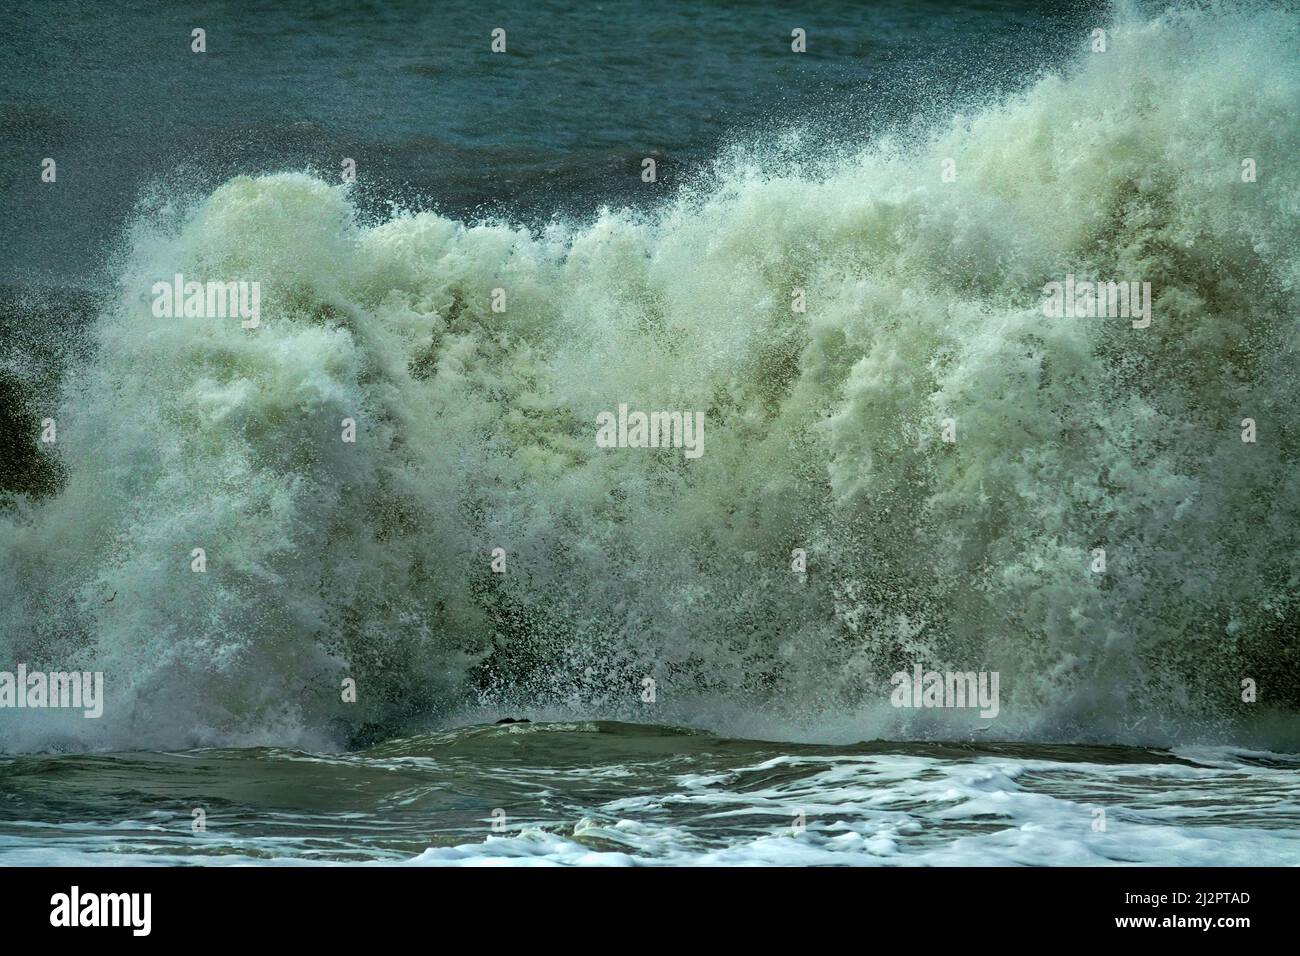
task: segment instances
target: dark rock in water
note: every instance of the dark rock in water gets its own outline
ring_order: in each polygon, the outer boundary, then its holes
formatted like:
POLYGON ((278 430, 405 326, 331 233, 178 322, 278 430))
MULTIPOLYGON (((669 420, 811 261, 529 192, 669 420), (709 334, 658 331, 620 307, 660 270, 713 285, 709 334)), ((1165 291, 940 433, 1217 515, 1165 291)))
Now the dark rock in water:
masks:
POLYGON ((527 719, 519 719, 507 717, 498 720, 495 722, 497 725, 523 723, 530 723, 531 721, 527 719))
POLYGON ((80 289, 35 287, 0 283, 0 370, 0 492, 14 492, 36 498, 57 494, 64 481, 63 466, 53 446, 41 443, 43 420, 60 406, 60 381, 70 365, 87 356, 98 299, 94 293, 80 289))

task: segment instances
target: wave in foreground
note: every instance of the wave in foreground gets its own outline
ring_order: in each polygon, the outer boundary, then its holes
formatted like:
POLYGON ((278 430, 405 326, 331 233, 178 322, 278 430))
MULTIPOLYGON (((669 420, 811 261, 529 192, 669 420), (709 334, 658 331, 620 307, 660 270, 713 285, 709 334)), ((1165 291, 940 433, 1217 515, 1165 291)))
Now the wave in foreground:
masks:
POLYGON ((1231 748, 1183 748, 1173 753, 1106 745, 875 743, 842 747, 733 740, 663 727, 584 721, 466 728, 396 740, 355 754, 317 755, 275 748, 154 753, 0 756, 0 858, 10 865, 284 865, 362 863, 434 865, 1212 865, 1289 865, 1300 848, 1300 758, 1231 748))

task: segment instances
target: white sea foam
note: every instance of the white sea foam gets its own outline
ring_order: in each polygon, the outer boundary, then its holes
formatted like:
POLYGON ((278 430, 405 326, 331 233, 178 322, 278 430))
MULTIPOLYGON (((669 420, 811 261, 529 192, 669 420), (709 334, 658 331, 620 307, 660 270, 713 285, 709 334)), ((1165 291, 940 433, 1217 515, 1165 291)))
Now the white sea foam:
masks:
POLYGON ((1170 866, 1294 865, 1300 850, 1298 831, 1287 823, 1299 812, 1293 765, 1272 769, 1245 766, 1220 749, 1223 769, 1160 764, 1117 765, 981 758, 968 762, 893 755, 869 757, 781 758, 777 764, 822 763, 825 769, 792 785, 767 788, 731 787, 732 783, 770 767, 744 768, 729 782, 715 777, 681 781, 682 789, 618 801, 599 809, 615 821, 599 826, 584 818, 568 835, 540 828, 455 846, 430 849, 410 862, 433 865, 1109 865, 1117 863, 1170 866), (787 825, 770 821, 770 832, 717 846, 718 839, 702 840, 688 828, 649 822, 668 805, 680 816, 693 809, 698 821, 716 824, 728 818, 788 821, 795 812, 806 815, 807 829, 797 834, 787 825), (1230 824, 1243 802, 1252 799, 1266 815, 1230 824), (1098 808, 1107 810, 1105 830, 1094 828, 1098 808))
MULTIPOLYGON (((813 171, 736 152, 706 181, 652 212, 613 211, 537 234, 502 224, 465 225, 425 212, 360 223, 346 191, 298 173, 233 179, 171 223, 162 215, 135 224, 116 302, 98 321, 95 358, 72 374, 56 421, 67 484, 55 498, 10 509, 0 521, 0 660, 106 672, 104 719, 72 723, 44 713, 0 725, 0 747, 152 747, 199 743, 338 745, 361 726, 396 729, 487 698, 607 714, 640 711, 641 678, 656 678, 658 722, 765 723, 771 735, 828 735, 870 713, 881 735, 955 736, 981 732, 956 714, 888 712, 888 674, 911 666, 1002 674, 997 737, 1145 740, 1231 739, 1288 750, 1298 737, 1279 660, 1295 636, 1300 565, 1300 450, 1295 429, 1297 238, 1300 77, 1296 17, 1272 6, 1236 12, 1212 4, 1150 18, 1118 16, 1107 49, 919 140, 882 138, 813 171), (617 406, 706 410, 708 455, 597 454, 590 437, 597 412, 617 406), (1043 318, 1043 282, 1068 274, 1150 281, 1154 322, 1043 318), (149 288, 172 275, 261 282, 260 325, 151 314, 149 288), (1243 446, 1236 423, 1257 419, 1260 441, 1243 446), (342 677, 358 679, 358 704, 339 703, 342 677), (808 550, 806 578, 787 567, 794 547, 808 550), (1108 551, 1108 573, 1089 573, 1091 548, 1108 551), (1254 706, 1237 699, 1246 676, 1262 688, 1254 706), (507 574, 488 570, 494 547, 507 551, 507 574), (1242 158, 1258 160, 1258 181, 1240 181, 1242 158), (359 423, 355 445, 339 440, 343 418, 359 423), (190 572, 191 549, 205 548, 207 572, 190 572), (509 290, 504 314, 489 308, 494 288, 509 290), (806 289, 807 313, 790 310, 793 289, 806 289), (941 180, 942 159, 956 159, 956 182, 941 180), (958 440, 941 441, 941 421, 952 417, 958 440)), ((1043 822, 1011 791, 1026 826, 1003 839, 1008 854, 1035 857, 1043 822)), ((839 834, 790 854, 885 846, 870 829, 839 834)), ((785 853, 778 838, 751 852, 785 853)))
MULTIPOLYGON (((1250 754, 1228 748, 1198 748, 1180 764, 1154 751, 1149 762, 1091 763, 1062 753, 1062 758, 880 753, 789 754, 730 766, 706 744, 693 749, 695 770, 672 772, 673 761, 638 760, 626 763, 563 764, 573 740, 558 751, 535 745, 527 762, 495 767, 492 758, 438 767, 430 759, 403 777, 401 762, 352 756, 332 766, 332 774, 372 770, 393 789, 366 812, 287 812, 281 807, 231 805, 206 833, 190 833, 188 816, 165 813, 116 822, 29 821, 0 832, 0 859, 7 865, 193 864, 214 865, 334 865, 342 862, 444 866, 850 865, 857 866, 972 865, 1148 865, 1171 866, 1294 865, 1300 856, 1300 793, 1295 756, 1250 754), (438 844, 409 857, 383 845, 409 825, 392 819, 407 798, 424 801, 443 788, 448 771, 457 772, 459 785, 506 793, 546 793, 511 810, 505 834, 489 834, 487 825, 446 827, 444 818, 422 803, 420 831, 437 835, 438 844), (620 771, 636 784, 620 783, 620 771)), ((247 780, 298 780, 285 755, 252 759, 230 752, 225 769, 248 794, 247 780)), ((169 765, 157 781, 162 789, 184 779, 169 765)))

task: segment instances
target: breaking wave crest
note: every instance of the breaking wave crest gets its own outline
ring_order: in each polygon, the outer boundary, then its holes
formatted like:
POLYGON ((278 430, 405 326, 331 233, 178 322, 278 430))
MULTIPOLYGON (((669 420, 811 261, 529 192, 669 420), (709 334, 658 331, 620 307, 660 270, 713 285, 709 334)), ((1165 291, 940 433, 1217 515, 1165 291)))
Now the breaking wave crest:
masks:
POLYGON ((103 719, 8 711, 0 747, 145 747, 249 742, 339 747, 466 715, 505 711, 617 717, 776 737, 968 736, 980 719, 889 707, 889 674, 913 667, 1000 672, 1003 709, 988 736, 1137 742, 1200 739, 1299 741, 1300 430, 1296 423, 1299 183, 1288 172, 1300 150, 1300 43, 1295 12, 1272 7, 1236 14, 1211 5, 1153 17, 1119 14, 1102 55, 1083 51, 1069 68, 923 135, 880 136, 851 154, 802 162, 796 132, 776 151, 733 149, 709 176, 661 205, 536 229, 397 211, 382 222, 361 217, 348 190, 297 172, 235 179, 174 215, 142 213, 132 228, 115 298, 96 323, 94 357, 71 370, 56 414, 63 487, 39 501, 12 497, 0 518, 0 647, 4 661, 106 672, 108 699, 103 719), (704 455, 595 447, 595 416, 618 407, 704 411, 704 455), (1151 282, 1153 323, 1143 330, 1122 319, 1045 318, 1042 287, 1067 275, 1151 282), (261 323, 153 316, 149 289, 174 276, 261 282, 261 323), (339 700, 344 677, 357 680, 357 704, 339 700), (1258 682, 1259 703, 1241 703, 1244 678, 1258 682), (807 575, 789 569, 794 548, 807 550, 807 575), (192 549, 205 549, 207 573, 190 573, 192 549), (658 682, 654 706, 640 700, 644 676, 658 682), (342 419, 358 423, 355 445, 339 440, 342 419), (1258 442, 1241 442, 1243 418, 1257 421, 1258 442), (1093 548, 1106 549, 1106 574, 1091 570, 1093 548), (492 573, 492 549, 505 549, 506 574, 492 573), (1256 160, 1257 182, 1242 182, 1242 159, 1256 160))

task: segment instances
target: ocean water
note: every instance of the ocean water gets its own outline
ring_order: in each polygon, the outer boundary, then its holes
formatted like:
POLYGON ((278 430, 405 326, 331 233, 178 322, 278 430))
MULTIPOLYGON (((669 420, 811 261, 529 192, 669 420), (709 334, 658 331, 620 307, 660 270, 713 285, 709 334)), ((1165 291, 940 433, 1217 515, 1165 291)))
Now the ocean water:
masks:
POLYGON ((1296 429, 1300 15, 1291 3, 1090 6, 932 3, 821 6, 804 19, 763 5, 520 4, 489 15, 468 4, 202 5, 190 9, 33 4, 4 12, 1 143, 29 164, 7 169, 0 331, 0 669, 103 672, 105 712, 0 708, 0 862, 830 863, 1231 865, 1300 862, 1300 429, 1296 429), (1043 316, 1043 286, 1068 276, 1150 282, 1153 322, 1043 316), (703 413, 703 453, 597 447, 596 421, 619 406, 703 413), (260 323, 154 315, 152 287, 174 277, 260 282, 260 323), (998 712, 894 706, 892 675, 912 670, 998 674, 998 712), (207 24, 209 54, 189 53, 189 29, 207 24), (808 29, 809 53, 790 53, 791 27, 808 29), (506 27, 510 53, 486 51, 496 25, 506 27), (45 155, 59 159, 57 183, 38 178, 45 155), (340 157, 357 159, 358 182, 341 182, 340 157))
POLYGON ((557 722, 472 727, 393 740, 360 752, 327 755, 275 748, 0 757, 0 859, 10 865, 251 865, 369 863, 425 865, 1101 865, 1228 866, 1293 865, 1300 856, 1300 757, 1225 748, 1148 749, 1108 746, 867 743, 844 747, 738 740, 671 728, 607 722, 557 722))

